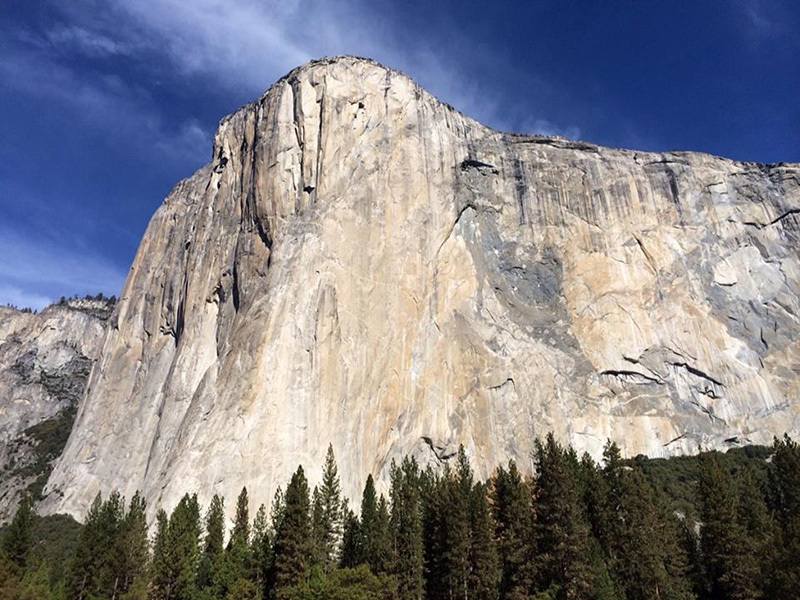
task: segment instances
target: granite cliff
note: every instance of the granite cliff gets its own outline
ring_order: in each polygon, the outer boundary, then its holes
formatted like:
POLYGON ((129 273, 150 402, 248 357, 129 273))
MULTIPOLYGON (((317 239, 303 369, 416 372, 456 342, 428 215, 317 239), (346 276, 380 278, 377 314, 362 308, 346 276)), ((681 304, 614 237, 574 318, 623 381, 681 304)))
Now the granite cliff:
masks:
POLYGON ((528 470, 534 439, 549 432, 597 456, 607 438, 616 440, 626 454, 669 455, 740 443, 763 443, 784 432, 800 434, 800 165, 744 163, 692 152, 649 153, 609 148, 564 139, 493 131, 437 100, 404 75, 362 58, 342 57, 312 62, 287 74, 257 100, 222 120, 215 137, 211 162, 175 187, 152 218, 131 269, 68 443, 46 487, 45 509, 81 516, 98 490, 144 491, 152 505, 172 506, 185 491, 198 491, 203 503, 216 491, 232 499, 245 483, 255 503, 267 502, 300 462, 317 479, 329 441, 337 454, 346 494, 356 498, 369 471, 385 481, 391 460, 412 453, 424 464, 445 462, 464 444, 480 476, 511 457, 528 470))
POLYGON ((22 493, 28 492, 38 497, 56 459, 64 448, 93 362, 100 354, 106 321, 113 307, 110 301, 89 299, 71 299, 50 306, 37 313, 0 306, 0 524, 13 513, 22 493))

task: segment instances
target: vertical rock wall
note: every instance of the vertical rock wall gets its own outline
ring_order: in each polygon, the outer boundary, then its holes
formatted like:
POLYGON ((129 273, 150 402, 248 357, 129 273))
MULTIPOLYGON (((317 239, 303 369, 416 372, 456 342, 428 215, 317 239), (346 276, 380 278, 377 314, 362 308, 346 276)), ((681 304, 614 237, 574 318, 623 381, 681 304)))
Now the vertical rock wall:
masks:
POLYGON ((47 485, 47 509, 81 515, 98 490, 144 491, 152 506, 172 506, 185 491, 198 491, 204 503, 215 491, 232 498, 245 483, 256 503, 267 502, 300 462, 317 478, 329 442, 334 445, 346 494, 356 498, 368 472, 385 482, 391 460, 413 453, 423 464, 445 462, 463 443, 481 477, 510 457, 528 469, 534 439, 549 432, 597 456, 607 438, 615 439, 627 454, 665 455, 746 442, 768 443, 774 434, 799 433, 800 166, 747 164, 695 153, 641 153, 539 136, 513 135, 490 130, 432 97, 403 75, 366 60, 343 57, 309 63, 278 81, 260 99, 221 121, 210 164, 177 185, 154 216, 142 241, 67 447, 47 485))

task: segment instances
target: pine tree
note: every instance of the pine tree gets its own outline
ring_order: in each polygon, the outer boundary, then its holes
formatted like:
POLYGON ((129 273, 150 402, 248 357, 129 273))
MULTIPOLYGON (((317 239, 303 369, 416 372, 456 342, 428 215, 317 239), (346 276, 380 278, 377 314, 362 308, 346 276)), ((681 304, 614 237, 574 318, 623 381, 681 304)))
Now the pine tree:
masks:
POLYGON ((343 506, 343 532, 339 563, 340 568, 353 568, 362 563, 359 562, 359 550, 360 532, 361 528, 359 519, 349 507, 343 506))
POLYGON ((264 577, 268 554, 268 549, 271 544, 268 527, 266 507, 262 504, 260 504, 253 522, 252 533, 250 544, 250 552, 251 560, 249 574, 249 578, 256 583, 256 589, 263 590, 265 581, 264 577))
POLYGON ((757 588, 758 567, 754 557, 748 556, 747 540, 738 515, 738 493, 730 472, 721 463, 717 453, 713 452, 701 456, 699 480, 699 489, 701 508, 700 548, 702 563, 704 567, 704 584, 706 597, 712 600, 746 600, 758 597, 757 588))
POLYGON ((249 502, 247 490, 244 486, 237 499, 234 525, 224 556, 224 564, 223 586, 226 593, 235 587, 242 588, 244 584, 236 582, 247 579, 250 568, 250 535, 249 502))
POLYGON ((581 471, 583 494, 583 501, 586 507, 588 521, 592 535, 598 542, 599 546, 605 557, 610 559, 613 554, 612 542, 610 529, 616 509, 610 497, 608 473, 617 474, 621 458, 618 447, 610 442, 604 447, 604 462, 606 466, 602 470, 588 454, 584 455, 581 461, 581 471))
POLYGON ((197 572, 199 560, 200 511, 196 495, 185 494, 166 521, 166 515, 160 511, 157 517, 157 532, 154 552, 151 597, 156 600, 191 600, 195 597, 197 588, 197 572))
POLYGON ((2 540, 2 547, 8 559, 21 569, 25 568, 31 545, 31 538, 34 522, 36 516, 29 496, 24 495, 20 501, 14 516, 5 533, 2 540))
POLYGON ((205 519, 205 534, 202 551, 198 568, 198 574, 197 585, 205 597, 214 598, 222 594, 222 587, 221 574, 224 555, 224 531, 225 527, 224 500, 216 494, 212 498, 205 519))
POLYGON ((548 434, 544 445, 536 441, 536 469, 535 490, 536 512, 535 534, 537 543, 537 558, 539 565, 537 577, 539 590, 544 591, 554 586, 558 588, 560 598, 578 599, 589 598, 593 584, 590 557, 589 528, 581 503, 576 477, 578 466, 577 458, 565 451, 555 440, 553 434, 548 434))
POLYGON ((470 597, 470 564, 469 559, 472 542, 471 515, 474 478, 464 447, 460 445, 457 455, 455 469, 452 477, 448 483, 450 489, 448 501, 450 509, 447 518, 448 525, 447 544, 447 554, 450 597, 460 597, 465 599, 470 597))
POLYGON ((324 548, 323 517, 323 507, 318 487, 315 486, 311 495, 311 535, 313 551, 312 552, 312 566, 317 566, 322 567, 325 550, 324 548))
POLYGON ((424 576, 420 482, 419 468, 414 458, 405 457, 400 467, 393 463, 391 469, 391 516, 392 538, 392 571, 397 579, 399 600, 420 600, 423 596, 424 576))
POLYGON ((494 535, 495 526, 491 514, 488 498, 487 487, 483 484, 479 483, 474 486, 472 493, 470 511, 470 521, 472 536, 469 554, 469 587, 471 591, 470 597, 480 600, 494 600, 498 597, 501 572, 494 535))
POLYGON ((328 446, 320 490, 320 499, 322 507, 321 534, 322 563, 325 572, 329 572, 337 563, 342 533, 342 507, 341 486, 332 445, 328 446))
POLYGON ((423 552, 425 572, 425 598, 448 598, 451 591, 448 586, 449 580, 447 553, 447 529, 446 514, 448 502, 448 495, 450 490, 446 483, 452 477, 449 468, 446 464, 441 477, 429 468, 423 475, 424 484, 420 487, 421 491, 423 546, 423 552))
POLYGON ((372 546, 374 554, 367 563, 376 575, 385 574, 390 572, 390 559, 392 552, 393 545, 391 519, 389 505, 384 495, 382 494, 378 498, 377 518, 374 524, 374 542, 372 546))
POLYGON ((120 581, 120 574, 123 568, 122 563, 124 559, 117 546, 124 509, 122 500, 118 493, 113 492, 105 503, 99 493, 95 498, 87 516, 86 522, 79 536, 69 570, 67 589, 70 596, 81 599, 96 596, 111 596, 118 592, 120 581))
POLYGON ((277 576, 276 565, 276 552, 278 532, 281 530, 285 513, 285 498, 281 487, 279 485, 274 495, 270 511, 270 520, 265 539, 264 554, 262 568, 264 583, 262 596, 266 599, 270 599, 274 597, 277 576))
POLYGON ((360 525, 356 541, 355 564, 368 564, 373 574, 388 573, 390 568, 389 559, 392 549, 391 519, 388 503, 382 494, 379 499, 375 490, 373 477, 370 473, 367 477, 362 496, 360 525))
POLYGON ((507 470, 501 466, 497 470, 491 482, 491 494, 498 552, 500 560, 500 578, 499 591, 501 600, 521 600, 527 598, 532 585, 532 572, 534 563, 531 494, 530 490, 523 480, 513 460, 509 462, 507 470))
POLYGON ((687 597, 688 585, 682 565, 685 561, 684 548, 681 543, 681 531, 674 518, 661 506, 655 491, 638 468, 623 467, 619 451, 615 444, 608 444, 604 450, 605 466, 603 471, 607 502, 606 514, 603 518, 603 533, 600 537, 605 551, 613 578, 621 592, 630 600, 647 600, 654 597, 679 599, 687 597), (659 544, 652 543, 657 539, 659 544))
POLYGON ((156 529, 153 542, 153 555, 151 563, 151 584, 148 596, 151 600, 168 600, 171 596, 170 567, 169 563, 171 559, 168 539, 169 531, 169 517, 163 509, 159 509, 156 514, 156 529))
POLYGON ((122 561, 119 590, 121 596, 135 589, 142 589, 146 583, 149 560, 149 545, 147 535, 146 508, 146 501, 137 491, 130 501, 128 510, 122 520, 117 546, 119 555, 122 561))
POLYGON ((290 587, 305 581, 309 573, 313 556, 309 491, 308 484, 301 465, 292 477, 285 494, 285 502, 275 539, 274 552, 274 591, 277 599, 284 598, 290 587))
POLYGON ((102 496, 99 492, 95 497, 89 510, 83 527, 80 533, 69 565, 67 577, 67 591, 69 597, 81 600, 87 596, 87 592, 91 590, 97 575, 97 563, 95 553, 97 531, 103 504, 102 496))
POLYGON ((471 526, 470 521, 473 481, 473 475, 463 445, 458 452, 454 471, 447 464, 441 476, 429 473, 425 476, 431 483, 423 488, 424 536, 427 598, 468 598, 470 594, 470 570, 471 526))
POLYGON ((768 505, 776 526, 776 531, 769 586, 770 598, 782 599, 794 598, 800 588, 800 517, 800 446, 787 436, 780 440, 776 439, 773 445, 773 453, 768 472, 768 505))
POLYGON ((739 509, 738 514, 739 524, 745 536, 745 554, 751 566, 757 586, 753 598, 763 598, 768 590, 765 582, 770 578, 769 565, 774 546, 775 524, 767 510, 766 502, 757 477, 752 468, 744 468, 737 476, 738 505, 739 509))
POLYGON ((359 534, 357 538, 357 548, 355 565, 360 564, 368 564, 373 572, 376 572, 372 563, 375 559, 375 550, 374 545, 377 539, 378 515, 378 506, 377 495, 375 490, 373 477, 370 473, 367 477, 362 496, 360 515, 360 527, 359 534))
POLYGON ((119 593, 121 583, 125 578, 125 557, 119 546, 125 512, 125 501, 117 491, 111 493, 102 507, 99 528, 98 542, 101 546, 92 549, 96 552, 99 575, 96 581, 94 590, 97 595, 105 594, 115 598, 119 593))

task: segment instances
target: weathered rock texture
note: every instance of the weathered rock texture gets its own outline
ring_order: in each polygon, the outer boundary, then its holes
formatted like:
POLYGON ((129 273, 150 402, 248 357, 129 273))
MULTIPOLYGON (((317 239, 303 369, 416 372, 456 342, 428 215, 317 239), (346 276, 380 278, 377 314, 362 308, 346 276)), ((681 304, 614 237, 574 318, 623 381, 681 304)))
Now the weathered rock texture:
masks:
POLYGON ((94 359, 98 358, 104 335, 104 326, 112 306, 105 301, 83 300, 71 300, 45 308, 38 314, 0 306, 0 523, 5 522, 14 511, 22 493, 27 491, 37 497, 49 475, 54 461, 64 448, 94 359))
POLYGON ((288 74, 257 100, 220 122, 211 163, 177 185, 153 217, 140 247, 67 448, 47 485, 49 509, 81 514, 98 490, 144 491, 153 505, 172 506, 185 491, 232 496, 246 483, 255 502, 266 502, 300 462, 317 478, 329 441, 338 456, 346 494, 356 498, 367 472, 385 480, 391 460, 411 452, 424 463, 447 460, 463 442, 481 476, 511 457, 528 469, 534 439, 549 432, 596 455, 608 437, 618 441, 626 454, 670 455, 740 441, 769 442, 774 434, 800 432, 800 260, 800 164, 759 165, 685 152, 658 154, 614 149, 562 139, 494 132, 438 101, 405 76, 369 61, 347 57, 312 62, 288 74))

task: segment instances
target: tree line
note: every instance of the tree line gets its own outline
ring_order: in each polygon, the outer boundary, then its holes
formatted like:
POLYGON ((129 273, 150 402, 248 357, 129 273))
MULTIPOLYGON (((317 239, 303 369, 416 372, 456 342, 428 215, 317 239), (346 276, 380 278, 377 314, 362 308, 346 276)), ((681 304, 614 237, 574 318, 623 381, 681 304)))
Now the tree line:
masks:
MULTIPOLYGON (((69 534, 42 534, 44 519, 36 516, 29 500, 24 500, 3 533, 0 554, 0 599, 239 600, 391 599, 396 600, 744 600, 796 598, 800 587, 800 446, 786 436, 756 460, 732 460, 720 452, 706 452, 692 459, 690 485, 694 499, 693 512, 675 510, 675 499, 663 491, 668 477, 642 460, 623 460, 616 444, 607 443, 601 464, 560 444, 551 435, 535 445, 533 476, 525 477, 513 461, 497 468, 487 482, 477 481, 462 447, 451 465, 423 470, 412 457, 392 465, 388 497, 377 493, 372 476, 366 479, 358 515, 343 497, 333 450, 328 450, 321 483, 311 490, 302 467, 277 491, 269 511, 262 504, 251 519, 247 488, 237 497, 233 524, 227 532, 225 499, 215 495, 203 512, 195 494, 186 494, 169 514, 159 509, 152 538, 148 537, 145 499, 137 494, 127 502, 117 493, 95 499, 82 526, 76 525, 68 549, 55 549, 69 534)), ((690 471, 677 470, 679 480, 690 471)))

